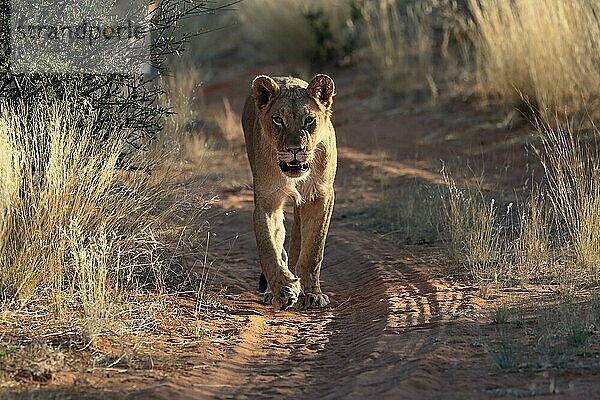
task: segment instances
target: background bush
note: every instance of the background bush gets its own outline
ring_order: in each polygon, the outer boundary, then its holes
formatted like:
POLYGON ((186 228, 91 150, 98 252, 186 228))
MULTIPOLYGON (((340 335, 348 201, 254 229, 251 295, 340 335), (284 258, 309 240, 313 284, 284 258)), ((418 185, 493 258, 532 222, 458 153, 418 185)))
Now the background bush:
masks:
MULTIPOLYGON (((205 1, 189 0, 162 0, 158 8, 152 13, 151 43, 151 63, 155 72, 151 74, 25 74, 13 74, 10 69, 10 17, 8 0, 0 0, 0 43, 2 50, 0 61, 0 97, 9 105, 15 101, 31 107, 41 104, 50 104, 61 101, 77 109, 83 114, 93 118, 93 126, 90 132, 99 140, 107 140, 111 134, 125 132, 125 141, 135 150, 146 150, 149 143, 155 140, 162 127, 163 118, 170 110, 157 101, 162 92, 162 88, 154 83, 159 74, 166 72, 166 60, 172 55, 183 51, 187 42, 197 31, 183 31, 178 27, 184 19, 211 11, 205 1)), ((126 155, 125 151, 119 160, 122 165, 126 155)))

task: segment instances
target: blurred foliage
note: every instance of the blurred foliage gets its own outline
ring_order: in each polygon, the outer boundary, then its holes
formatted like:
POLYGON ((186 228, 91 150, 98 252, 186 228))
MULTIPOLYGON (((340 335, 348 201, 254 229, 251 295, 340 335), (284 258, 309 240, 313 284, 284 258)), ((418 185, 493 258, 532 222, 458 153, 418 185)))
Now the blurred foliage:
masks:
POLYGON ((317 6, 304 12, 304 17, 308 23, 313 33, 316 45, 310 56, 311 67, 315 70, 320 68, 329 63, 334 62, 341 66, 348 63, 353 52, 357 47, 359 39, 359 33, 357 27, 362 19, 362 13, 361 11, 364 6, 364 0, 354 0, 349 2, 349 10, 342 31, 332 26, 331 18, 326 15, 327 11, 321 6, 317 6))

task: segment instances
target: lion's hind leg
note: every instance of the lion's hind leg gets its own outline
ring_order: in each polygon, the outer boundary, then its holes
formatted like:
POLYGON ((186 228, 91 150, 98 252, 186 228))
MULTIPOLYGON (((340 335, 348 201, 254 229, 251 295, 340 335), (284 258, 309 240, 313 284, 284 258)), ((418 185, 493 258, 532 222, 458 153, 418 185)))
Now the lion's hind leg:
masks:
POLYGON ((265 275, 261 272, 259 280, 259 285, 258 289, 259 293, 264 293, 267 291, 268 285, 265 275))

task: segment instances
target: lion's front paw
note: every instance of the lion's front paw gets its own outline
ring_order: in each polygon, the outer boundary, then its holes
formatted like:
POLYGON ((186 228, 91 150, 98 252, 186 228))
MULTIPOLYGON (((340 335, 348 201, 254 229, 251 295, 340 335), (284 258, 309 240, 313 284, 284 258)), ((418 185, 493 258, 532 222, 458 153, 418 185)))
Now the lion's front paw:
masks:
POLYGON ((293 278, 279 289, 275 289, 273 292, 269 292, 265 294, 264 300, 266 304, 273 304, 275 309, 284 310, 294 306, 297 302, 299 297, 300 291, 300 284, 298 278, 293 278))
POLYGON ((298 308, 304 309, 313 308, 321 308, 326 306, 330 304, 329 298, 326 294, 322 293, 303 293, 300 297, 298 304, 298 308))

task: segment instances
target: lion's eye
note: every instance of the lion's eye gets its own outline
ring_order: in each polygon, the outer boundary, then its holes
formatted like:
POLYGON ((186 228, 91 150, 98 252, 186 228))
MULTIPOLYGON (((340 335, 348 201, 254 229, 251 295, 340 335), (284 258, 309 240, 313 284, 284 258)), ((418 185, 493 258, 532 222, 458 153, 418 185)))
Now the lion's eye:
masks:
POLYGON ((272 120, 274 124, 279 126, 283 125, 283 118, 282 118, 278 116, 274 116, 273 118, 272 116, 272 120))
POLYGON ((306 117, 306 118, 304 123, 307 128, 315 123, 315 118, 311 116, 306 117))

